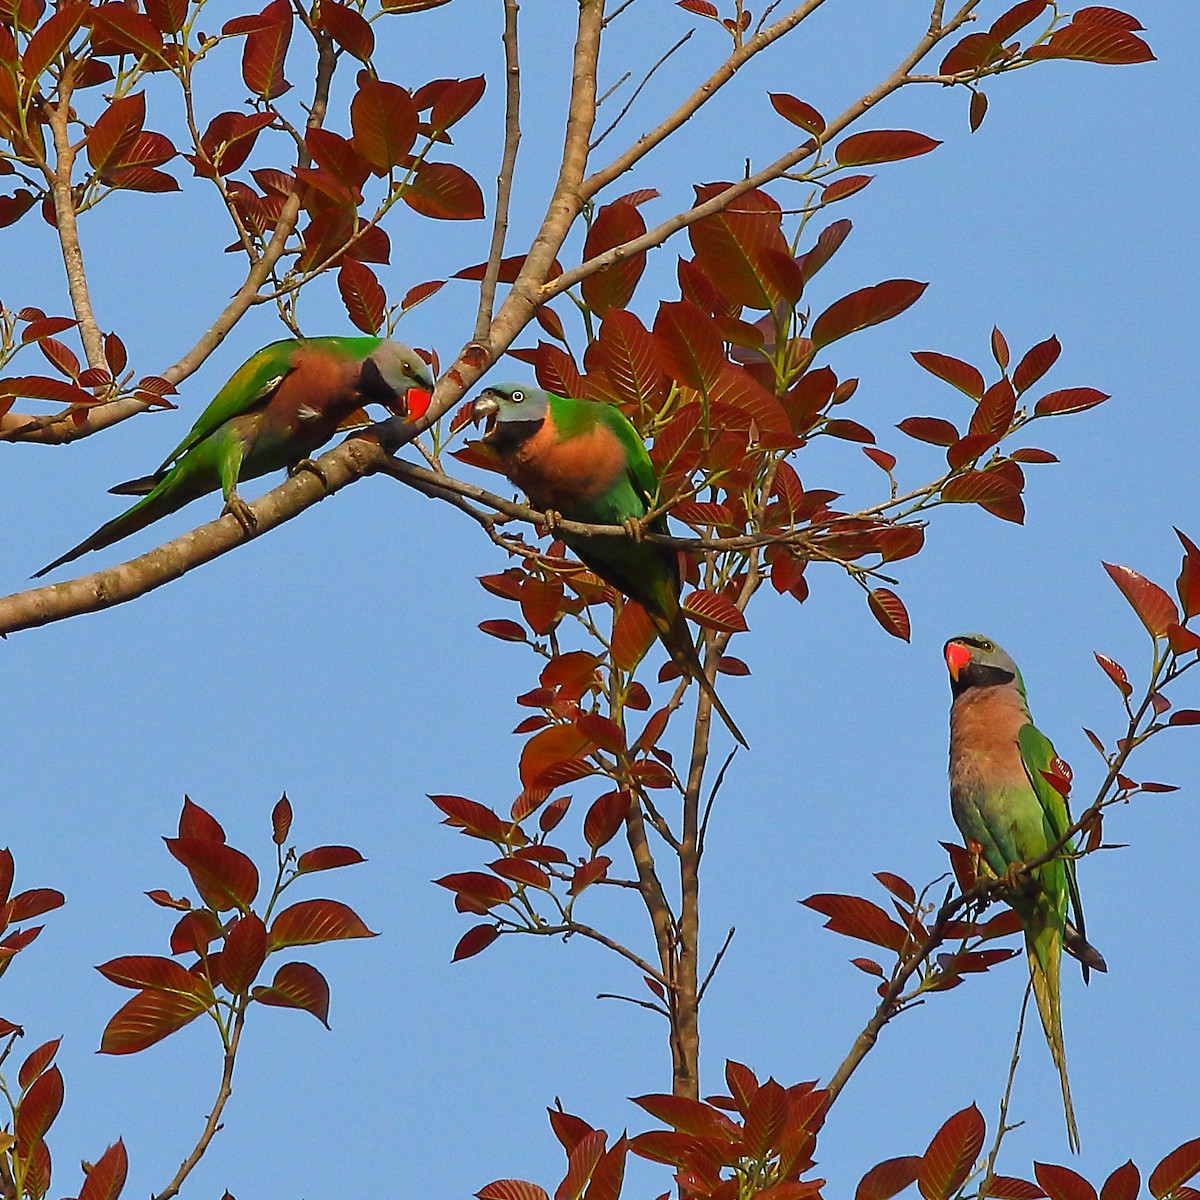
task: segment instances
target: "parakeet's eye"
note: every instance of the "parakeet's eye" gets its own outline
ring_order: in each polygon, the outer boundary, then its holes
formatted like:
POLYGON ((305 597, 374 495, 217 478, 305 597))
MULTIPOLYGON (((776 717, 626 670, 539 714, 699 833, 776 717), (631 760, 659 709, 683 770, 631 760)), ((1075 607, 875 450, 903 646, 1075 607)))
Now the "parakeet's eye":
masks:
POLYGON ((514 390, 511 394, 511 399, 515 402, 520 402, 524 400, 525 396, 524 392, 520 390, 514 390))
POLYGON ((986 652, 992 652, 995 648, 993 643, 985 640, 981 644, 981 648, 986 652))
POLYGON ((405 360, 401 364, 402 372, 406 375, 412 375, 413 371, 412 365, 409 361, 405 360))

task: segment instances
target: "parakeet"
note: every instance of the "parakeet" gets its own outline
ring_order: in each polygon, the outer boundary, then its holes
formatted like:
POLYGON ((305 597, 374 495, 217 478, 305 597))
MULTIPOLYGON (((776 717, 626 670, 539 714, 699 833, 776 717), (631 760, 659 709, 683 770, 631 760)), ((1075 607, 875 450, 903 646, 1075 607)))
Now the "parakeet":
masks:
MULTIPOLYGON (((555 395, 533 386, 509 383, 485 388, 471 409, 474 420, 486 419, 484 442, 496 452, 504 471, 540 510, 583 523, 627 525, 633 537, 588 537, 561 533, 561 537, 587 567, 645 609, 661 642, 677 665, 703 689, 738 742, 748 745, 704 672, 679 603, 680 582, 676 552, 668 547, 640 540, 642 519, 656 501, 657 477, 643 442, 624 414, 611 404, 555 395)), ((658 515, 645 526, 655 533, 667 533, 666 517, 658 515)))
POLYGON ((250 357, 218 392, 185 437, 153 474, 114 486, 113 494, 143 496, 140 501, 34 575, 35 579, 87 552, 107 547, 203 495, 221 488, 227 512, 231 512, 249 532, 254 526, 253 514, 235 490, 240 481, 301 464, 333 435, 340 425, 366 404, 377 403, 415 419, 425 411, 435 382, 424 360, 406 345, 377 337, 328 337, 273 342, 250 357))
MULTIPOLYGON (((1033 861, 1054 846, 1072 823, 1066 799, 1044 776, 1057 756, 1051 743, 1031 722, 1023 680, 1012 658, 992 640, 979 634, 965 634, 949 640, 943 649, 951 680, 949 777, 952 815, 964 838, 981 846, 980 872, 1014 881, 1013 866, 1033 861)), ((1091 969, 1106 971, 1104 959, 1086 940, 1072 841, 1065 843, 1059 856, 1029 872, 1026 881, 1006 892, 1004 896, 1022 919, 1034 994, 1050 1052, 1060 1077, 1069 1144, 1078 1152, 1079 1136, 1070 1095, 1061 1020, 1060 965, 1063 948, 1081 962, 1085 983, 1091 969)))

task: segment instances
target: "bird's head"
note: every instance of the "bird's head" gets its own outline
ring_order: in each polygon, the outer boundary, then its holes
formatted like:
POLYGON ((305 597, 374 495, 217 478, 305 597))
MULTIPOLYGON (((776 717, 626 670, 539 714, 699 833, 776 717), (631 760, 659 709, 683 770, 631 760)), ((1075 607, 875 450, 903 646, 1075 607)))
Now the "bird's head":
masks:
POLYGON ((365 400, 378 402, 398 416, 406 416, 409 421, 416 421, 427 411, 435 384, 430 368, 418 353, 403 343, 387 339, 379 344, 364 362, 360 378, 359 389, 365 400))
POLYGON ((996 686, 1016 681, 1023 692, 1020 674, 1012 658, 992 640, 982 634, 972 633, 957 636, 945 643, 944 654, 951 680, 952 691, 955 697, 970 688, 996 686))
POLYGON ((504 383, 488 386, 472 404, 472 421, 485 421, 483 442, 498 448, 518 445, 536 433, 542 426, 549 408, 549 394, 536 386, 515 383, 504 383))

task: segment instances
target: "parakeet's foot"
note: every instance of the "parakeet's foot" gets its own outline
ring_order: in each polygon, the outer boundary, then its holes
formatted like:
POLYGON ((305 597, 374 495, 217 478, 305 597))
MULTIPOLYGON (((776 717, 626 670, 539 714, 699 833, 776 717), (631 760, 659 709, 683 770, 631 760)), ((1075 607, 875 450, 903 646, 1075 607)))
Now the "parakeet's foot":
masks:
POLYGON ((257 519, 247 503, 234 491, 229 496, 222 511, 222 515, 233 515, 248 535, 253 534, 257 528, 257 519))
POLYGON ((638 517, 630 516, 623 521, 622 523, 629 537, 639 544, 643 539, 645 528, 644 524, 638 517))
POLYGON ((315 460, 306 457, 293 464, 288 471, 289 476, 293 476, 302 471, 307 471, 315 475, 325 488, 329 489, 329 481, 323 469, 315 460))
POLYGON ((547 508, 543 514, 543 523, 548 533, 554 534, 558 526, 562 520, 562 514, 556 510, 547 508))
POLYGON ((1002 879, 1005 888, 1011 891, 1018 891, 1023 890, 1030 884, 1030 875, 1024 862, 1016 861, 1009 863, 1002 879))

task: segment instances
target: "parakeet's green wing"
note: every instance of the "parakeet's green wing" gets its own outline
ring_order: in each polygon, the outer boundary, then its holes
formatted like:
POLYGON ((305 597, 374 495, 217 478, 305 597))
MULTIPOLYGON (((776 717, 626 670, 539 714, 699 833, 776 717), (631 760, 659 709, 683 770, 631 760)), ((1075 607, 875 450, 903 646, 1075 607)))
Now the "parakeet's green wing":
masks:
MULTIPOLYGON (((1057 755, 1051 742, 1030 722, 1023 726, 1018 733, 1018 742, 1024 766, 1052 833, 1054 842, 1059 840, 1072 824, 1066 798, 1046 780, 1042 772, 1048 770, 1057 755)), ((1072 857, 1065 857, 1059 860, 1063 869, 1075 924, 1083 931, 1083 914, 1076 876, 1076 863, 1072 857)), ((1074 849, 1073 842, 1068 841, 1062 849, 1069 855, 1074 849)))
POLYGON ((606 406, 602 411, 603 418, 620 441, 625 451, 628 471, 636 489, 643 497, 648 507, 653 505, 657 498, 658 482, 656 472, 642 439, 624 413, 613 406, 606 406))
POLYGON ((250 412, 267 404, 291 368, 291 358, 296 346, 295 341, 289 339, 271 344, 253 356, 239 368, 203 411, 187 435, 163 462, 160 471, 174 463, 198 443, 211 435, 224 423, 234 417, 250 412))

